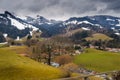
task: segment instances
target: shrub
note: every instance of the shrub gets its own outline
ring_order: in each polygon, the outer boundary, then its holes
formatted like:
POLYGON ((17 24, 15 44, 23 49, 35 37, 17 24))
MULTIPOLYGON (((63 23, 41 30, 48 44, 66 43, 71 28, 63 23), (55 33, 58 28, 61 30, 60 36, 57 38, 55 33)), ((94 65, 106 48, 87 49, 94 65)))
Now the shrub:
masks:
POLYGON ((55 61, 61 65, 67 64, 71 62, 72 62, 72 57, 69 55, 60 55, 62 56, 57 56, 55 59, 55 61))

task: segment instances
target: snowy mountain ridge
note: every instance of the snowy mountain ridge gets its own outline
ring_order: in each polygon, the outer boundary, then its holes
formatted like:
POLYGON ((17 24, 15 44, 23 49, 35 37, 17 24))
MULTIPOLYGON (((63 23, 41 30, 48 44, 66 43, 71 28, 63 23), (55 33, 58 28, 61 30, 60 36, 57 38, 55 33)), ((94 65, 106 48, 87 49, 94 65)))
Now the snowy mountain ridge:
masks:
POLYGON ((1 34, 0 35, 2 34, 2 37, 6 37, 6 35, 10 37, 15 39, 19 36, 20 38, 25 36, 29 34, 30 35, 32 35, 32 31, 37 31, 42 32, 41 36, 44 37, 49 37, 60 34, 63 34, 71 30, 79 29, 80 28, 84 30, 86 30, 99 31, 97 32, 101 31, 101 33, 108 30, 117 35, 120 35, 120 18, 118 17, 111 16, 105 15, 88 16, 82 17, 72 17, 67 20, 63 21, 50 20, 45 18, 42 16, 37 15, 34 19, 34 17, 26 16, 27 17, 23 19, 18 16, 16 16, 7 11, 6 10, 4 14, 0 14, 0 30, 1 34))

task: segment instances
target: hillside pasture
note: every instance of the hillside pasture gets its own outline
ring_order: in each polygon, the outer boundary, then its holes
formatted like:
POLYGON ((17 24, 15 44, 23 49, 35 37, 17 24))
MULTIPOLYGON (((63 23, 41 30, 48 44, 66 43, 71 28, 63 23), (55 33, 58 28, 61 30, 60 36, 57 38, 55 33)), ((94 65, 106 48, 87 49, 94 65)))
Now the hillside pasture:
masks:
MULTIPOLYGON (((20 51, 19 52, 20 48, 21 47, 12 47, 10 48, 1 48, 0 51, 0 80, 50 80, 58 78, 61 78, 66 76, 66 73, 63 72, 57 68, 51 67, 47 65, 40 63, 37 62, 33 60, 26 57, 21 56, 17 54, 16 53, 17 49, 19 53, 20 51)), ((23 48, 22 46, 21 50, 23 48)))
POLYGON ((93 70, 99 72, 103 72, 116 70, 120 70, 120 54, 118 53, 113 53, 105 51, 102 51, 94 49, 86 49, 84 53, 76 56, 74 58, 74 63, 78 64, 79 66, 85 68, 89 70, 93 70))
POLYGON ((93 34, 92 36, 85 38, 87 41, 100 40, 98 39, 105 40, 111 40, 113 39, 108 36, 104 34, 100 33, 95 33, 97 34, 93 34))

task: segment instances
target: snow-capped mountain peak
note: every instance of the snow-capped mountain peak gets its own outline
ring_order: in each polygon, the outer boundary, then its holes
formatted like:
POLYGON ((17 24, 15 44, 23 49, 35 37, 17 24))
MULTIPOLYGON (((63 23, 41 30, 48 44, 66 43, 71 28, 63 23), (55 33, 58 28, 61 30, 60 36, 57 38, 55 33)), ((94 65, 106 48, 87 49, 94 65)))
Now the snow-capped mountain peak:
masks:
POLYGON ((37 16, 36 20, 42 23, 47 22, 48 22, 50 21, 42 16, 37 15, 37 16))
POLYGON ((18 36, 20 38, 24 37, 29 34, 31 34, 31 32, 40 32, 41 33, 42 32, 41 29, 40 29, 32 24, 31 24, 24 20, 18 17, 13 14, 9 13, 11 12, 5 11, 5 13, 0 14, 0 33, 2 34, 3 38, 9 37, 15 39, 17 38, 18 40, 18 36))
POLYGON ((19 29, 20 30, 22 30, 26 28, 29 28, 35 31, 40 29, 38 28, 37 28, 34 26, 23 21, 21 21, 23 20, 19 18, 10 13, 11 12, 5 11, 5 15, 6 14, 8 19, 11 21, 11 25, 12 25, 19 29))
MULTIPOLYGON (((108 32, 104 30, 107 30, 112 31, 114 34, 119 35, 118 33, 120 33, 120 18, 118 17, 109 16, 105 15, 90 16, 80 17, 73 17, 65 21, 59 21, 46 19, 45 17, 41 16, 39 16, 39 15, 35 17, 28 16, 27 15, 25 19, 23 19, 14 15, 7 11, 6 10, 4 14, 0 14, 0 32, 2 32, 2 36, 4 34, 6 34, 11 37, 15 39, 16 39, 18 35, 20 38, 27 35, 28 34, 32 35, 32 34, 33 31, 37 31, 41 32, 42 30, 42 36, 47 37, 48 37, 59 34, 64 33, 65 33, 70 30, 72 30, 79 29, 79 28, 84 30, 95 31, 108 32)), ((4 36, 4 37, 7 36, 5 35, 4 36)))

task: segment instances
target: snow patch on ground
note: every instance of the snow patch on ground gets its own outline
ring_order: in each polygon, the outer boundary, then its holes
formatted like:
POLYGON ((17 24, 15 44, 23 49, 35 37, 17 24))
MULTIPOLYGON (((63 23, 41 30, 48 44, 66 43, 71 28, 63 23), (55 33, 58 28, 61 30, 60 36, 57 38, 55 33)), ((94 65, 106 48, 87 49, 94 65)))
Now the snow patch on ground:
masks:
POLYGON ((19 41, 20 39, 19 35, 18 37, 17 35, 16 41, 19 41))
POLYGON ((116 35, 120 35, 120 33, 115 33, 116 35))
POLYGON ((115 28, 113 27, 110 29, 115 30, 115 28))
POLYGON ((5 33, 3 34, 4 38, 5 38, 9 35, 5 33))
POLYGON ((31 37, 33 34, 33 32, 31 30, 30 33, 31 37))
POLYGON ((52 24, 54 23, 47 22, 47 24, 51 25, 52 24))
POLYGON ((82 27, 83 30, 91 30, 88 28, 82 27))
POLYGON ((110 21, 116 21, 113 19, 108 18, 105 20, 110 21))

